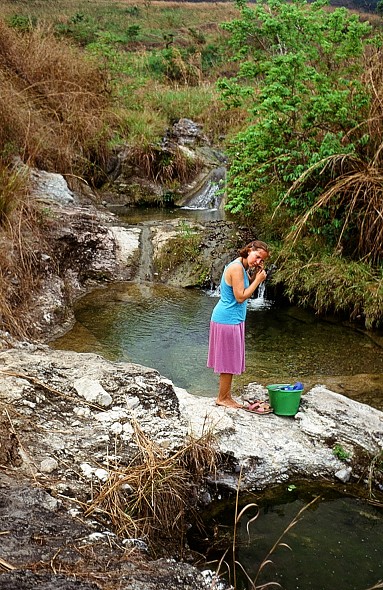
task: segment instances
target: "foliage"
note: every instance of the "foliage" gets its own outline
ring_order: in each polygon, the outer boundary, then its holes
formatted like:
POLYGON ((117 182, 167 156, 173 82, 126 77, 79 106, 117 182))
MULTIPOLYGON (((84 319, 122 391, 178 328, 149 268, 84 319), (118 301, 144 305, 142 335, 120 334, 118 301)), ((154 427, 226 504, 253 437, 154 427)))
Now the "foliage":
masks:
MULTIPOLYGON (((229 175, 229 208, 233 213, 251 209, 253 200, 262 200, 262 192, 275 186, 276 202, 280 201, 287 188, 310 168, 312 172, 303 189, 292 191, 283 200, 292 222, 296 216, 306 211, 314 202, 327 182, 333 179, 330 168, 323 170, 315 168, 315 164, 331 156, 342 154, 363 154, 368 139, 365 128, 361 127, 368 114, 370 95, 360 78, 364 66, 362 55, 370 34, 370 26, 342 8, 330 12, 323 9, 324 2, 307 3, 303 0, 295 0, 291 3, 273 0, 267 4, 260 0, 251 8, 239 1, 241 18, 224 25, 231 34, 230 42, 234 52, 234 59, 240 62, 238 78, 219 82, 222 98, 229 105, 246 104, 250 115, 249 125, 233 140, 230 150, 232 159, 229 175)), ((327 220, 322 218, 316 229, 331 240, 337 235, 339 218, 327 220)))
POLYGON ((233 137, 229 147, 231 161, 228 176, 228 210, 241 216, 256 216, 259 229, 265 239, 278 242, 279 270, 275 282, 283 286, 285 294, 297 304, 311 307, 320 313, 336 313, 363 321, 368 328, 383 326, 382 262, 383 258, 383 149, 382 145, 383 117, 382 99, 383 75, 381 38, 372 36, 371 26, 344 8, 328 10, 322 1, 308 3, 304 0, 294 0, 290 3, 274 0, 267 3, 261 0, 249 5, 239 0, 240 18, 222 25, 230 34, 230 44, 238 71, 237 76, 223 79, 218 82, 222 100, 229 109, 246 107, 249 117, 247 125, 233 137))
POLYGON ((25 32, 32 30, 35 25, 36 27, 36 18, 30 17, 20 14, 13 14, 7 21, 10 26, 20 31, 25 32))
POLYGON ((333 448, 333 453, 335 457, 342 461, 347 461, 351 456, 351 454, 347 451, 339 444, 335 444, 333 448))
POLYGON ((343 316, 360 323, 368 328, 383 328, 383 269, 373 269, 367 262, 349 260, 336 253, 326 252, 327 244, 319 241, 312 243, 309 239, 304 238, 292 248, 282 247, 275 258, 279 271, 273 276, 272 283, 283 285, 286 296, 293 302, 304 307, 310 307, 323 315, 336 311, 339 316, 343 316))
MULTIPOLYGON (((181 221, 177 230, 177 235, 167 241, 166 245, 157 257, 155 262, 156 266, 160 273, 166 272, 178 266, 182 262, 187 262, 187 267, 192 268, 193 264, 198 264, 198 256, 200 251, 201 233, 188 223, 181 221)), ((204 280, 204 271, 198 267, 201 274, 201 280, 204 280)))

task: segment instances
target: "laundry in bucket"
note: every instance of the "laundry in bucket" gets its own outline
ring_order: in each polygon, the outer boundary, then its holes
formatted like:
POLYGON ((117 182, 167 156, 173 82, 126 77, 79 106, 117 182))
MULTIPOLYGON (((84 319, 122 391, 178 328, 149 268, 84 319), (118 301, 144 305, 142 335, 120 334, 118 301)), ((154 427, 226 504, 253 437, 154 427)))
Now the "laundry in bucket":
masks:
POLYGON ((284 386, 280 387, 280 390, 285 391, 299 391, 304 389, 303 384, 300 382, 296 382, 295 384, 291 385, 284 386))

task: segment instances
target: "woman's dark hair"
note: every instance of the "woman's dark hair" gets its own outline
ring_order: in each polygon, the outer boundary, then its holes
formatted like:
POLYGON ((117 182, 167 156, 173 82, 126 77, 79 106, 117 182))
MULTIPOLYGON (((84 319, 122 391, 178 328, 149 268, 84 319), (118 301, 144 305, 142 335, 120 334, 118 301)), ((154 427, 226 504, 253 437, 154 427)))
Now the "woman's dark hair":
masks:
POLYGON ((263 250, 269 255, 270 253, 269 248, 265 242, 257 240, 255 240, 239 250, 239 256, 240 256, 245 259, 247 258, 250 251, 260 250, 259 249, 263 250))

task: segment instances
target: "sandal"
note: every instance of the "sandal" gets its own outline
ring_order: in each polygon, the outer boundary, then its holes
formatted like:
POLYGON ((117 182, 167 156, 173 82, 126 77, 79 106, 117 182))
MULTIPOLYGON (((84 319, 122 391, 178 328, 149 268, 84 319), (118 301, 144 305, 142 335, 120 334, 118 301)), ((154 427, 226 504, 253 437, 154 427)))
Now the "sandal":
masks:
POLYGON ((258 400, 244 408, 247 412, 254 413, 262 415, 263 414, 268 414, 273 412, 273 410, 270 405, 266 402, 259 400, 258 400))

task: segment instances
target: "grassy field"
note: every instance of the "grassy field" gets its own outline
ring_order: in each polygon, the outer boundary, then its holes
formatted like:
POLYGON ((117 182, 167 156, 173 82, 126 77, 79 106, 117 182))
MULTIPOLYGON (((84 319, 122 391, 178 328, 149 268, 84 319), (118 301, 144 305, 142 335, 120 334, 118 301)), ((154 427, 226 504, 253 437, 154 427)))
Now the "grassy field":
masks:
POLYGON ((127 128, 129 141, 142 145, 150 143, 162 135, 169 122, 182 116, 197 119, 206 126, 206 131, 216 140, 242 120, 237 113, 226 113, 218 101, 215 82, 218 77, 229 74, 236 67, 227 62, 226 35, 218 24, 234 17, 237 12, 232 3, 173 3, 142 1, 110 2, 99 0, 84 2, 69 0, 58 2, 31 1, 0 2, 1 11, 7 23, 19 30, 26 30, 31 26, 49 26, 55 35, 72 42, 105 66, 108 73, 117 111, 121 121, 120 130, 125 140, 127 128))

